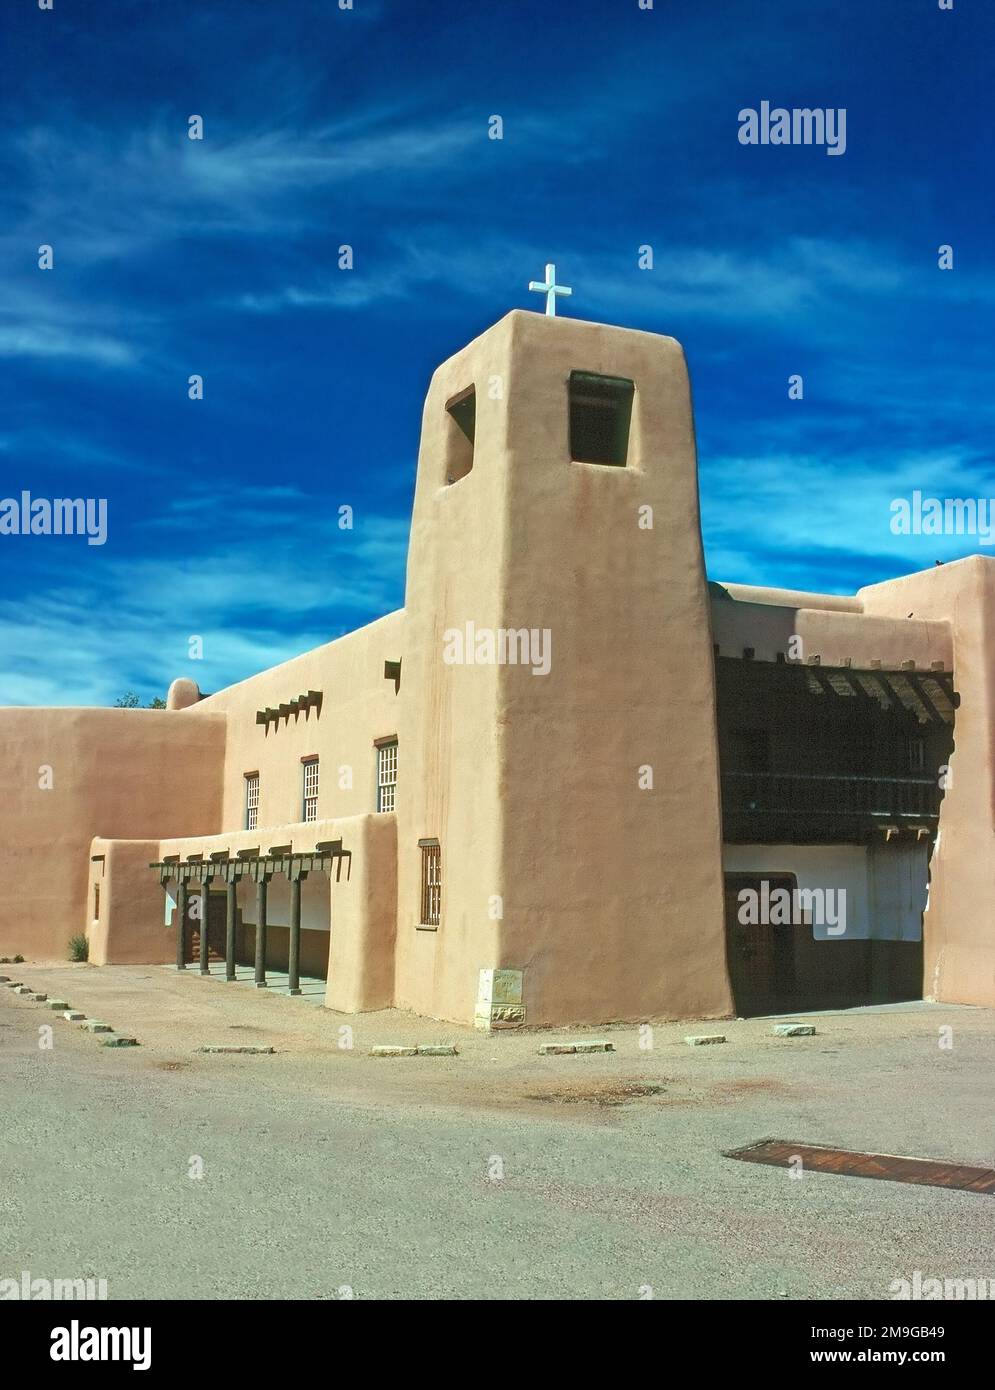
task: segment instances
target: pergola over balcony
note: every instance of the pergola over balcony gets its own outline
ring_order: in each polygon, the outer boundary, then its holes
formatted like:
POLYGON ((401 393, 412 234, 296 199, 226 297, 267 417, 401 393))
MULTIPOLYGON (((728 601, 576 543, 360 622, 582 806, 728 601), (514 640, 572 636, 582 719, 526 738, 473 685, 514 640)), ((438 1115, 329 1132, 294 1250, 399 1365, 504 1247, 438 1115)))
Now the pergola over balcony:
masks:
POLYGON ((757 661, 748 647, 740 658, 717 656, 716 667, 724 839, 734 843, 867 843, 881 837, 930 840, 937 830, 959 699, 951 671, 940 669, 920 670, 908 661, 899 669, 884 669, 879 661, 866 668, 824 666, 821 662, 757 661))

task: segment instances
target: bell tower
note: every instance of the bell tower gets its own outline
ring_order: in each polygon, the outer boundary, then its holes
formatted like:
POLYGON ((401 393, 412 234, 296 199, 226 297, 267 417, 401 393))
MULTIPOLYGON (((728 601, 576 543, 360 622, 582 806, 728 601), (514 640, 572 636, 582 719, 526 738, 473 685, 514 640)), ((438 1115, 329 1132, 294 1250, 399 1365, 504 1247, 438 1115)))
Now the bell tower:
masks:
POLYGON ((397 1002, 420 1011, 480 1025, 718 1015, 731 1009, 725 961, 720 808, 710 621, 699 525, 695 443, 688 376, 681 347, 671 338, 516 310, 436 370, 425 404, 407 574, 402 751, 406 795, 398 801, 397 1002), (439 921, 423 922, 425 843, 436 842, 442 879, 439 921))

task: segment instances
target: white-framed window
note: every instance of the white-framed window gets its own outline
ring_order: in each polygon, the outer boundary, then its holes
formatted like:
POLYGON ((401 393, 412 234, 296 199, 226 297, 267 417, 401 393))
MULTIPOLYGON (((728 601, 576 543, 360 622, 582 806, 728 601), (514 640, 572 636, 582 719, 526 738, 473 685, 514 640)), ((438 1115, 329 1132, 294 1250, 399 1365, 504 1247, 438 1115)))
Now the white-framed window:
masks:
POLYGON ((441 913, 441 848, 437 839, 419 841, 422 856, 420 925, 434 927, 440 925, 441 913))
POLYGON ((397 740, 380 743, 377 748, 377 812, 390 812, 395 810, 395 800, 397 777, 397 759, 398 747, 397 740))
POLYGON ((257 829, 258 821, 259 790, 259 772, 245 774, 245 829, 252 830, 257 829))
POLYGON ((302 818, 304 822, 312 822, 318 820, 319 759, 315 757, 310 757, 303 760, 303 813, 302 818))

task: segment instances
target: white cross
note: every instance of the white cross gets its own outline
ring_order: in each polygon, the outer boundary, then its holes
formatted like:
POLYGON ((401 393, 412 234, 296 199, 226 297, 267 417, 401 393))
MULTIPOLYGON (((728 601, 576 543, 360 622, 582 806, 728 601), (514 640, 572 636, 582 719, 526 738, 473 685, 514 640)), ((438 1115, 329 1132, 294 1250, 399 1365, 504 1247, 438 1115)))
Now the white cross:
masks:
POLYGON ((572 292, 571 288, 561 285, 557 285, 555 281, 555 264, 547 264, 545 268, 546 279, 545 283, 530 281, 529 286, 530 291, 546 293, 547 298, 545 314, 548 316, 555 316, 555 295, 571 296, 572 292))

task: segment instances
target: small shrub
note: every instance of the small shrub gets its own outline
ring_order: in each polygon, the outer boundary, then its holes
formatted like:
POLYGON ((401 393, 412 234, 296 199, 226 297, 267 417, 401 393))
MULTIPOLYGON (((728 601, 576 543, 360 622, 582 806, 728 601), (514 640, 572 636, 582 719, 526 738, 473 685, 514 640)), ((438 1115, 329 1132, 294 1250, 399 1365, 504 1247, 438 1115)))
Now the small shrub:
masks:
POLYGON ((24 963, 25 959, 22 954, 18 954, 13 957, 13 963, 17 964, 24 963))
POLYGON ((88 942, 87 937, 83 934, 77 934, 70 938, 69 945, 69 959, 74 962, 83 962, 88 960, 88 942))

